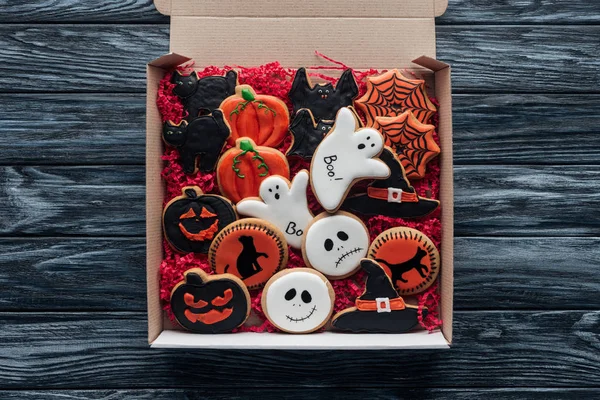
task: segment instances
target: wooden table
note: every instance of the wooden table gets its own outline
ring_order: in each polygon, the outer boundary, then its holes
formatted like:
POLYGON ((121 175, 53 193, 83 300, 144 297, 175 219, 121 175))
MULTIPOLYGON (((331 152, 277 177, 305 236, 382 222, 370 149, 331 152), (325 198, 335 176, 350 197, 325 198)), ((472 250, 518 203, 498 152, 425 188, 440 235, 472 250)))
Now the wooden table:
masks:
POLYGON ((168 50, 169 20, 156 12, 150 0, 60 0, 37 2, 13 0, 0 3, 0 216, 0 398, 154 399, 255 397, 308 399, 321 397, 408 398, 599 398, 600 386, 600 2, 587 0, 554 1, 546 0, 451 0, 447 14, 438 20, 438 58, 453 65, 456 197, 455 346, 449 351, 346 352, 170 351, 150 350, 146 344, 144 209, 144 161, 145 63, 168 50))

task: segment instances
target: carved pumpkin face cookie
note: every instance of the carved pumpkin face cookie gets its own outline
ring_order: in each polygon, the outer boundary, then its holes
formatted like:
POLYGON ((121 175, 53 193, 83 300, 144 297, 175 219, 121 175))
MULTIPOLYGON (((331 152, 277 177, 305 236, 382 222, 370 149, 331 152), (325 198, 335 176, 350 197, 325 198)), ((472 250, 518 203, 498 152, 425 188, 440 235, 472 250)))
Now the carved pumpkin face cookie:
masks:
POLYGON ((389 277, 401 295, 410 295, 420 293, 430 287, 438 276, 440 265, 440 258, 439 253, 432 240, 418 230, 404 227, 390 229, 383 232, 374 240, 369 249, 368 257, 377 261, 389 277))
POLYGON ((214 240, 209 250, 208 261, 216 274, 229 273, 240 278, 249 289, 261 288, 279 269, 286 265, 288 258, 288 248, 283 233, 273 225, 262 220, 254 218, 248 218, 234 222, 221 231, 214 240))

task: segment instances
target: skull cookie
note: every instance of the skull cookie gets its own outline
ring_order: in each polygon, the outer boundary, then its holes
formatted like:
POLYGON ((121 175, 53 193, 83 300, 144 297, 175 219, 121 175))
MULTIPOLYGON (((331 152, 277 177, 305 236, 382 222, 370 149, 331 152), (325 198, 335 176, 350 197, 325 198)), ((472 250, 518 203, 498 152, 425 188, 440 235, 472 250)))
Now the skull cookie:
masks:
POLYGON ((331 285, 327 279, 317 271, 307 268, 295 268, 282 271, 273 276, 266 285, 262 295, 261 302, 264 313, 270 322, 282 331, 290 333, 308 333, 318 330, 329 320, 332 314, 335 294, 331 285))
POLYGON ((325 275, 330 279, 342 279, 351 275, 360 267, 360 260, 366 256, 369 244, 369 233, 362 221, 353 215, 342 211, 332 215, 325 212, 316 217, 308 227, 303 240, 302 250, 305 263, 325 275))

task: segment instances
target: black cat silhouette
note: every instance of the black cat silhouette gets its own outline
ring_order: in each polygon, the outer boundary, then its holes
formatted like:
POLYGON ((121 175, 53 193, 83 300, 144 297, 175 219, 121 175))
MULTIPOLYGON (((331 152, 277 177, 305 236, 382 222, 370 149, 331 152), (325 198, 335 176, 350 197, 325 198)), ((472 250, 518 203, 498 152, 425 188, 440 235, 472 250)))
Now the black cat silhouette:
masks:
POLYGON ((212 115, 207 115, 201 116, 189 122, 182 120, 180 124, 175 124, 170 121, 165 124, 163 130, 163 139, 166 144, 179 149, 182 166, 185 173, 190 174, 196 172, 196 157, 200 156, 199 169, 203 172, 209 172, 215 169, 218 158, 225 143, 230 134, 230 130, 223 117, 222 111, 218 109, 213 111, 212 115))
POLYGON ((293 107, 293 115, 302 108, 306 108, 311 111, 315 119, 320 120, 334 120, 338 110, 342 107, 351 106, 354 98, 358 96, 358 87, 351 70, 348 69, 343 72, 335 87, 331 83, 312 85, 310 81, 305 68, 299 68, 296 74, 289 94, 293 107))
POLYGON ((316 122, 310 110, 306 109, 299 109, 290 125, 289 129, 293 137, 293 143, 286 155, 291 156, 297 156, 310 159, 321 142, 324 137, 330 131, 334 124, 335 120, 320 120, 316 122))
POLYGON ((408 283, 408 281, 403 278, 403 274, 415 268, 422 278, 425 278, 429 268, 421 263, 422 258, 427 255, 426 251, 418 247, 416 254, 409 260, 401 263, 395 264, 389 264, 386 260, 380 259, 376 259, 376 261, 384 264, 391 270, 392 274, 392 282, 394 283, 399 280, 404 283, 408 283))
MULTIPOLYGON (((259 252, 256 250, 252 236, 240 236, 238 239, 243 246, 242 250, 238 256, 236 266, 237 271, 242 280, 244 280, 262 271, 263 270, 258 261, 258 258, 263 257, 268 258, 268 254, 259 252)), ((228 271, 229 265, 227 265, 224 270, 225 274, 228 271)))
POLYGON ((229 70, 224 77, 220 76, 211 76, 199 78, 195 71, 188 75, 183 75, 178 71, 174 72, 170 82, 176 85, 172 92, 181 99, 185 110, 188 114, 187 120, 191 120, 200 115, 206 115, 211 113, 220 106, 221 102, 226 98, 234 94, 237 83, 237 72, 233 70, 229 70))

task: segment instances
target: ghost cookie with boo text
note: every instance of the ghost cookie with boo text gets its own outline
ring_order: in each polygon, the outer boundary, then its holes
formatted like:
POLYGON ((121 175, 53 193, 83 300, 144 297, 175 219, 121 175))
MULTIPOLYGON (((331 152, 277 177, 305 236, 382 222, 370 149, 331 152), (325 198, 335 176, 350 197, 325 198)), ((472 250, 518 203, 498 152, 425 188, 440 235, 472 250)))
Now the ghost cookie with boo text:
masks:
POLYGON ((258 198, 246 198, 237 204, 237 210, 240 214, 263 219, 274 224, 282 231, 289 245, 295 248, 301 249, 302 236, 313 216, 308 206, 307 195, 307 190, 309 179, 308 171, 302 169, 294 178, 291 183, 286 178, 276 175, 270 176, 261 183, 258 198))
POLYGON ((390 175, 390 168, 377 157, 383 150, 384 142, 382 135, 376 130, 372 128, 359 128, 359 122, 351 109, 344 107, 338 113, 333 127, 317 148, 312 159, 310 170, 311 186, 316 198, 326 211, 332 213, 338 210, 351 187, 358 181, 366 179, 384 179, 390 175))
POLYGON ((268 320, 281 331, 289 333, 309 333, 318 330, 328 322, 333 312, 335 293, 327 278, 318 272, 308 268, 295 268, 283 270, 272 277, 264 288, 261 299, 262 308, 268 320))

